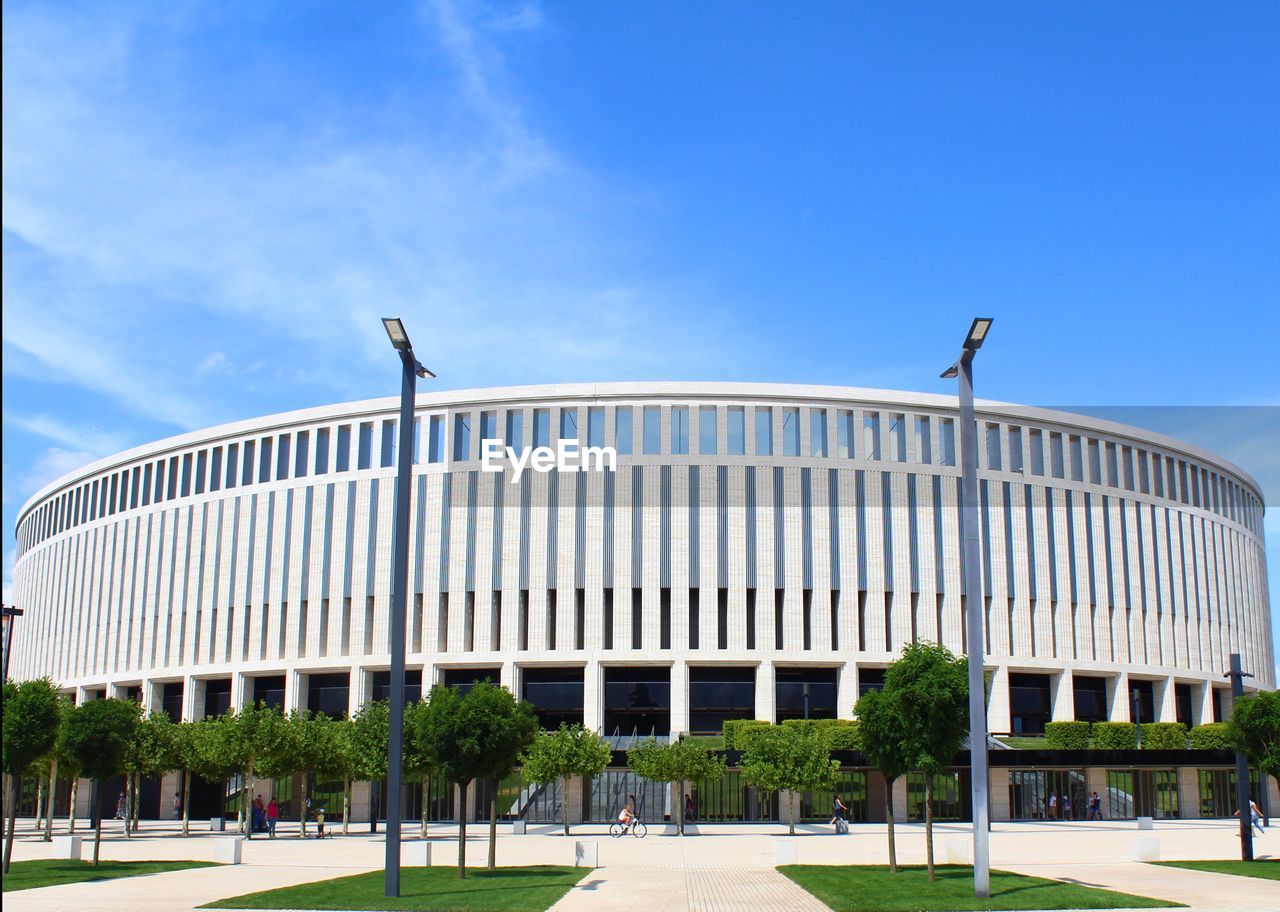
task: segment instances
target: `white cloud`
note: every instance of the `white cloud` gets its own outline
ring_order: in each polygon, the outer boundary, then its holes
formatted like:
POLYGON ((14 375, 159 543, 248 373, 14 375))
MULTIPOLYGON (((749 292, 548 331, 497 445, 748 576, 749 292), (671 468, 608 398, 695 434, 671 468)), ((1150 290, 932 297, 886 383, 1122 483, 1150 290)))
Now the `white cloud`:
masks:
POLYGON ((11 411, 4 415, 4 422, 36 435, 70 447, 77 447, 97 458, 111 454, 127 446, 127 436, 119 432, 106 430, 97 426, 75 427, 59 419, 46 414, 28 415, 18 414, 11 411))
POLYGON ((54 480, 100 458, 96 454, 82 450, 69 450, 57 447, 47 449, 34 460, 12 489, 5 487, 5 498, 8 503, 20 503, 32 494, 54 480))

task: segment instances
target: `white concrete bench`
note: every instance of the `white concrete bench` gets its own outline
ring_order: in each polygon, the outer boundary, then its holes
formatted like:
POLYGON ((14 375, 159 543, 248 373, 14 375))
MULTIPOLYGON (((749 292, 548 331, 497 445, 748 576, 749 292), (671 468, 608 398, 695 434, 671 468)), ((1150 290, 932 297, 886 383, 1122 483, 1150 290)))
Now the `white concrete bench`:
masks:
POLYGON ((574 866, 594 868, 598 867, 598 848, 597 843, 593 841, 589 842, 575 841, 574 862, 574 866))
POLYGON ((228 839, 218 840, 215 861, 223 864, 236 865, 241 864, 244 838, 237 836, 228 839))
POLYGON ((779 838, 773 840, 773 855, 774 865, 792 865, 797 863, 797 849, 796 840, 791 838, 779 838))
POLYGON ((1131 850, 1131 859, 1136 862, 1154 862, 1159 860, 1159 837, 1152 835, 1139 835, 1134 837, 1131 850))
POLYGON ((402 865, 409 867, 430 867, 432 863, 431 858, 431 843, 424 839, 402 843, 402 865))
POLYGON ((57 859, 82 860, 82 837, 71 835, 52 837, 52 858, 57 859))

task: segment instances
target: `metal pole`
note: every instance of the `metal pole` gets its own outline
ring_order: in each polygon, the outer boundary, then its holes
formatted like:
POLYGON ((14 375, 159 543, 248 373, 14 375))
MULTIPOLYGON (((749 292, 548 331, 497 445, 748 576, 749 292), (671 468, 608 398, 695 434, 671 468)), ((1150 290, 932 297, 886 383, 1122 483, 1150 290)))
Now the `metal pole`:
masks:
POLYGON ((972 815, 973 819, 973 871, 975 897, 990 897, 987 726, 985 698, 983 593, 980 562, 977 470, 977 434, 973 402, 972 368, 973 350, 965 350, 958 363, 962 482, 961 515, 964 577, 963 594, 968 660, 972 815))
POLYGON ((9 677, 9 661, 12 649, 13 632, 16 619, 24 614, 23 609, 10 606, 1 606, 5 623, 5 632, 3 648, 3 676, 2 680, 7 681, 9 677))
POLYGON ((390 620, 390 719, 389 724, 386 821, 385 892, 386 897, 398 897, 400 893, 401 795, 404 714, 405 708, 405 640, 411 479, 414 433, 413 421, 416 389, 416 360, 410 347, 399 352, 402 362, 402 378, 393 558, 392 593, 390 620))
POLYGON ((804 684, 802 688, 804 719, 808 721, 809 715, 809 684, 804 684))
POLYGON ((1141 721, 1141 705, 1139 692, 1134 688, 1131 692, 1131 707, 1135 726, 1136 738, 1136 747, 1141 750, 1142 744, 1141 721))
MULTIPOLYGON (((1254 860, 1249 784, 1249 772, 1247 759, 1243 751, 1237 750, 1235 755, 1236 759, 1237 799, 1241 845, 1241 859, 1246 862, 1254 860)), ((1245 675, 1242 669, 1241 655, 1233 652, 1230 656, 1230 674, 1233 703, 1243 696, 1243 679, 1245 675)))

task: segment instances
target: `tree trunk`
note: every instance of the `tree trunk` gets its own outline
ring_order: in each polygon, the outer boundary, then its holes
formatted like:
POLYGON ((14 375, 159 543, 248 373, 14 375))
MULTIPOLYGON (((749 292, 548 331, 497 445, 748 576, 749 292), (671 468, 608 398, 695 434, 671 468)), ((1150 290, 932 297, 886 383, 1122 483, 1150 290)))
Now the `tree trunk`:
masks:
POLYGON ((498 815, 496 802, 497 798, 498 780, 493 778, 493 791, 490 796, 490 816, 488 862, 487 867, 491 870, 496 869, 496 843, 498 815))
POLYGON ((74 835, 76 822, 76 807, 78 795, 78 788, 79 776, 73 776, 71 780, 69 800, 68 821, 68 832, 74 835))
POLYGON ((789 827, 789 835, 795 835, 794 805, 794 792, 787 790, 787 799, 789 827))
POLYGON ((926 853, 928 876, 931 883, 935 878, 934 870, 933 821, 932 801, 933 797, 933 775, 926 773, 925 778, 925 819, 926 853))
POLYGON ((350 814, 350 803, 351 781, 350 777, 344 777, 343 796, 343 821, 342 826, 344 835, 348 834, 349 830, 350 814))
POLYGON ((252 789, 252 772, 253 764, 251 760, 245 772, 242 787, 242 799, 240 803, 240 831, 245 834, 246 839, 252 839, 252 805, 251 801, 252 789))
MULTIPOLYGON (((301 838, 306 838, 307 830, 307 810, 308 784, 308 776, 304 773, 302 776, 301 791, 301 799, 299 805, 299 818, 300 822, 301 838)), ((344 835, 346 832, 345 806, 344 807, 344 835)))
POLYGON ((57 777, 57 760, 56 755, 51 762, 48 791, 49 792, 48 805, 46 809, 45 831, 43 841, 52 842, 52 830, 56 791, 57 777))
POLYGON ((8 775, 8 808, 7 837, 5 843, 3 862, 3 872, 8 875, 10 867, 16 824, 18 793, 18 777, 14 775, 8 775))
POLYGON ((677 784, 678 786, 678 792, 677 796, 678 812, 677 816, 678 822, 678 832, 681 837, 685 834, 685 813, 684 790, 684 780, 680 779, 677 784))
POLYGON ((125 790, 124 819, 123 823, 124 827, 124 834, 127 839, 131 838, 130 824, 132 813, 132 790, 133 776, 131 772, 126 771, 125 776, 125 790))
POLYGON ((37 774, 37 789, 36 804, 35 825, 36 831, 43 830, 45 794, 45 779, 37 774))
POLYGON ((562 815, 564 834, 566 837, 570 835, 567 798, 568 794, 568 775, 562 778, 562 815))
POLYGON ((189 803, 190 783, 192 774, 190 770, 183 770, 183 777, 182 816, 182 828, 183 836, 189 836, 189 803))
POLYGON ((886 790, 885 794, 888 846, 889 864, 890 872, 896 875, 897 871, 896 849, 894 823, 894 812, 892 792, 893 788, 893 780, 886 780, 886 790))
POLYGON ((93 816, 95 821, 95 834, 93 864, 96 866, 99 864, 102 823, 100 814, 98 812, 98 806, 100 795, 100 782, 94 779, 94 786, 92 799, 94 804, 93 816))
POLYGON ((426 839, 428 835, 428 801, 430 776, 424 776, 421 783, 422 793, 420 831, 421 838, 426 839))
POLYGON ((459 795, 458 818, 459 822, 458 845, 458 879, 465 879, 466 820, 466 799, 468 782, 459 783, 459 795))
POLYGON ((140 823, 140 794, 141 780, 140 773, 134 773, 134 797, 132 819, 132 828, 134 832, 138 832, 140 823))

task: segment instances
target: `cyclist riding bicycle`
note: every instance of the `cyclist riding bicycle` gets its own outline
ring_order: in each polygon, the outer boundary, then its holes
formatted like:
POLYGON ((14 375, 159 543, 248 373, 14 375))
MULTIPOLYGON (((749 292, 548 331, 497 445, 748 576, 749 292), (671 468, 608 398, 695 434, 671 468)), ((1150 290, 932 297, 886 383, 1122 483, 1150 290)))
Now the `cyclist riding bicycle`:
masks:
POLYGON ((634 794, 628 796, 627 802, 620 813, 617 821, 626 829, 632 829, 638 820, 635 808, 636 802, 634 794))

